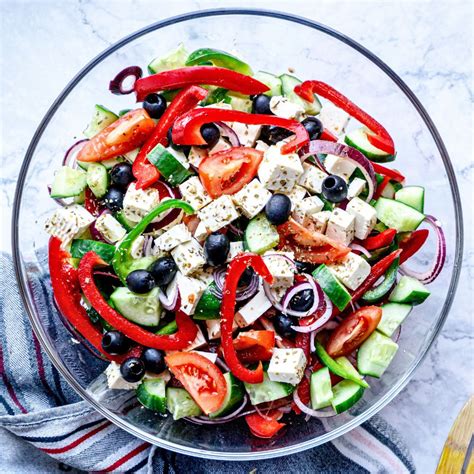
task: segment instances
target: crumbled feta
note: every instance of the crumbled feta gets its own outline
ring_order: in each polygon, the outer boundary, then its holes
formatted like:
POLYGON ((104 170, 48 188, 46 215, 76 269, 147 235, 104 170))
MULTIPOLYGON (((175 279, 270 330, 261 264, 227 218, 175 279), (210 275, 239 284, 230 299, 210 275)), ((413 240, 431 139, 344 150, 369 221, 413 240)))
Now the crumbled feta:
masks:
POLYGON ((354 291, 363 283, 370 273, 371 269, 369 263, 357 254, 350 252, 344 261, 339 263, 328 264, 327 267, 345 286, 354 291))
POLYGON ((305 188, 314 194, 317 193, 321 193, 322 189, 322 184, 324 180, 328 175, 315 166, 308 163, 304 163, 303 166, 304 172, 298 180, 298 184, 305 188))
POLYGON ((155 244, 163 251, 169 251, 183 243, 188 242, 192 239, 192 236, 185 224, 182 223, 175 226, 163 234, 155 240, 155 244))
POLYGON ((107 378, 107 384, 109 389, 126 390, 132 390, 136 389, 141 382, 131 383, 126 381, 122 376, 120 372, 120 365, 115 362, 111 362, 109 366, 105 369, 105 374, 107 378))
POLYGON ((294 254, 290 252, 267 251, 264 255, 264 261, 273 277, 274 280, 272 284, 273 287, 288 287, 293 285, 294 281, 294 269, 290 262, 284 257, 287 257, 292 260, 294 259, 294 254))
POLYGON ((176 284, 178 288, 180 297, 181 305, 180 309, 185 313, 189 315, 194 314, 195 309, 201 297, 207 286, 204 282, 196 278, 189 277, 184 275, 179 271, 176 275, 176 284))
POLYGON ((357 197, 363 192, 366 186, 366 181, 358 177, 355 177, 350 183, 348 187, 347 198, 350 199, 357 197))
POLYGON ((307 362, 303 349, 299 348, 274 348, 272 358, 271 358, 267 373, 270 380, 276 382, 281 382, 296 385, 302 380, 307 362))
POLYGON ((258 174, 260 180, 263 186, 269 190, 287 192, 291 191, 297 181, 303 173, 303 168, 299 156, 295 153, 291 153, 285 155, 281 153, 281 149, 276 145, 271 145, 264 153, 263 159, 259 167, 258 174))
POLYGON ((272 96, 270 100, 270 109, 276 116, 288 119, 293 119, 300 120, 304 114, 304 108, 300 105, 296 103, 292 102, 287 98, 283 96, 272 96))
POLYGON ((160 200, 159 193, 157 189, 151 187, 144 190, 140 189, 137 189, 135 183, 131 183, 128 188, 123 200, 123 212, 125 217, 132 222, 138 222, 159 204, 160 200))
POLYGON ((346 210, 349 214, 353 215, 355 219, 355 237, 362 240, 366 239, 376 224, 377 220, 377 214, 375 208, 366 202, 356 196, 347 204, 346 210))
POLYGON ((209 150, 209 155, 210 155, 223 151, 231 149, 232 147, 229 142, 222 138, 219 138, 218 142, 209 150))
POLYGON ((265 152, 269 147, 269 145, 263 141, 261 140, 257 140, 256 142, 255 149, 261 151, 265 152))
POLYGON ((94 220, 94 217, 83 207, 76 204, 57 209, 51 217, 46 220, 45 227, 45 231, 52 236, 56 237, 62 241, 62 245, 63 247, 69 244, 74 238, 78 237, 87 230, 90 225, 94 220))
POLYGON ((331 211, 320 211, 310 216, 313 224, 315 228, 315 230, 321 233, 325 233, 326 232, 327 224, 331 215, 331 211))
POLYGON ((299 202, 301 202, 306 195, 307 194, 307 190, 303 187, 298 184, 295 184, 291 191, 282 193, 289 197, 291 201, 291 209, 294 210, 297 206, 299 202))
POLYGON ((337 156, 328 154, 324 161, 324 165, 328 173, 342 177, 346 182, 347 182, 352 174, 356 169, 356 165, 350 161, 342 157, 337 156))
MULTIPOLYGON (((221 331, 220 326, 221 320, 219 319, 214 319, 210 320, 205 320, 205 322, 207 329, 208 337, 210 340, 220 338, 221 336, 221 331)), ((238 327, 239 327, 234 319, 232 328, 234 332, 238 327)))
POLYGON ((254 217, 263 209, 270 198, 271 194, 268 190, 264 188, 258 179, 254 179, 231 197, 234 203, 242 212, 244 216, 250 219, 254 217))
POLYGON ((294 210, 294 217, 297 222, 303 223, 306 217, 310 217, 314 214, 319 212, 324 208, 324 204, 318 196, 314 195, 299 201, 294 210))
POLYGON ((322 123, 325 129, 329 130, 330 132, 339 137, 344 133, 350 119, 350 115, 330 102, 326 102, 323 106, 318 117, 318 118, 322 123))
POLYGON ((189 153, 188 158, 189 163, 195 167, 195 168, 199 168, 199 166, 202 160, 208 155, 208 151, 206 148, 202 148, 194 146, 192 146, 189 153))
POLYGON ((234 323, 235 321, 239 327, 244 327, 248 326, 252 324, 269 309, 273 306, 266 296, 262 285, 260 285, 259 291, 246 303, 241 307, 235 315, 234 323))
POLYGON ((206 287, 214 280, 213 274, 215 269, 213 267, 209 266, 209 267, 197 272, 193 275, 193 278, 195 278, 204 283, 206 287))
POLYGON ((229 262, 238 255, 238 254, 243 252, 244 250, 242 241, 237 241, 235 242, 230 242, 230 249, 227 258, 226 262, 229 262))
POLYGON ((237 122, 233 122, 230 126, 234 131, 237 135, 241 146, 250 147, 254 147, 259 136, 261 132, 262 126, 260 125, 249 124, 245 124, 237 122))
POLYGON ((139 259, 139 258, 143 257, 143 245, 145 241, 145 237, 143 235, 139 235, 132 243, 130 247, 130 256, 134 259, 139 259))
POLYGON ((326 232, 325 232, 327 236, 345 245, 349 245, 354 238, 355 232, 355 217, 347 212, 337 207, 331 214, 327 225, 326 232))
POLYGON ((217 353, 215 353, 203 351, 194 350, 193 352, 202 356, 206 358, 212 362, 213 363, 215 363, 217 359, 217 353))
POLYGON ((96 219, 95 223, 95 227, 100 233, 105 240, 109 243, 113 244, 117 242, 123 238, 126 234, 126 230, 112 215, 107 213, 103 213, 96 219))
POLYGON ((199 210, 210 202, 212 201, 210 197, 204 188, 198 176, 193 176, 180 185, 179 184, 179 189, 182 195, 182 199, 189 203, 193 207, 195 211, 199 210))
POLYGON ((198 216, 208 232, 214 232, 227 225, 240 216, 234 205, 230 196, 224 195, 214 200, 198 212, 198 216))
POLYGON ((180 244, 171 251, 171 254, 179 270, 185 275, 190 275, 202 268, 206 262, 202 246, 194 239, 191 239, 190 241, 180 244))

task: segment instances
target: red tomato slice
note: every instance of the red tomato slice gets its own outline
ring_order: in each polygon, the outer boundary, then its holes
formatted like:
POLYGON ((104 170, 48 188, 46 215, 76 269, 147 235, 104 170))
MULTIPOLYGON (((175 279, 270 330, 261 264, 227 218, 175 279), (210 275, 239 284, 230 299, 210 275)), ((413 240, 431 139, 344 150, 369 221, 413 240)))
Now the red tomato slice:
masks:
POLYGON ((350 252, 349 248, 337 242, 323 234, 313 229, 310 224, 304 226, 295 221, 291 217, 287 222, 277 227, 280 237, 279 250, 293 251, 297 260, 305 262, 316 263, 331 263, 342 259, 350 252))
POLYGON ((257 437, 262 438, 272 438, 279 430, 286 425, 283 423, 279 423, 277 420, 281 418, 282 414, 279 410, 273 410, 264 417, 257 413, 255 413, 245 416, 245 419, 249 427, 252 434, 257 437))
POLYGON ((382 316, 382 308, 375 306, 369 306, 361 308, 346 318, 343 322, 331 335, 326 346, 326 350, 331 357, 338 357, 347 355, 351 353, 357 348, 373 333, 380 321, 382 316))
POLYGON ((202 160, 199 166, 199 175, 203 185, 209 194, 214 199, 225 194, 233 194, 239 191, 255 177, 259 166, 263 158, 263 152, 247 147, 235 147, 208 156, 202 160))
POLYGON ((242 350, 250 348, 255 346, 259 346, 268 349, 272 349, 275 344, 275 335, 274 331, 268 330, 251 330, 243 333, 240 333, 237 337, 233 342, 236 350, 242 350))
POLYGON ((170 355, 166 356, 165 360, 171 372, 183 385, 195 401, 206 414, 216 411, 220 408, 225 398, 227 389, 226 382, 221 372, 218 367, 206 358, 196 353, 182 352, 177 352, 170 355))
POLYGON ((270 360, 273 354, 273 349, 267 349, 261 346, 254 346, 247 349, 237 351, 237 354, 240 361, 247 364, 255 363, 261 361, 266 361, 270 360))
POLYGON ((145 110, 140 108, 130 111, 114 122, 89 140, 79 152, 77 158, 80 161, 88 162, 103 161, 123 154, 133 150, 142 145, 152 132, 155 126, 153 121, 145 110))

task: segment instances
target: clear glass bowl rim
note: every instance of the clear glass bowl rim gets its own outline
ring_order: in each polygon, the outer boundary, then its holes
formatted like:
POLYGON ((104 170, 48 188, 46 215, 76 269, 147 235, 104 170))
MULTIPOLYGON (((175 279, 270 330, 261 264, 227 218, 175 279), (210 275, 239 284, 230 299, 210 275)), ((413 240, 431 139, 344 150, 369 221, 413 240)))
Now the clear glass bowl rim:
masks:
POLYGON ((209 459, 241 461, 248 460, 258 460, 288 455, 312 448, 332 440, 346 433, 369 419, 390 402, 407 384, 425 357, 443 326, 452 304, 458 283, 461 268, 463 245, 463 229, 461 201, 454 171, 446 148, 434 124, 423 106, 415 95, 400 77, 386 64, 363 46, 340 32, 313 20, 279 11, 260 9, 223 8, 204 10, 182 14, 156 22, 125 37, 109 47, 88 63, 67 85, 52 104, 39 125, 27 150, 19 175, 14 200, 12 216, 12 249, 16 278, 19 286, 21 297, 34 330, 42 346, 58 370, 79 395, 110 421, 132 434, 155 445, 183 454, 209 459), (401 90, 414 106, 429 130, 443 161, 448 178, 454 203, 456 226, 455 256, 449 290, 431 339, 400 380, 376 403, 349 422, 315 439, 284 448, 252 453, 228 453, 185 447, 175 443, 153 437, 127 421, 123 420, 91 398, 69 372, 47 343, 46 333, 35 317, 34 310, 29 298, 18 242, 18 222, 22 193, 29 165, 39 141, 50 120, 67 96, 87 73, 108 56, 130 42, 148 33, 173 24, 204 17, 221 16, 227 15, 245 15, 269 17, 289 21, 315 29, 341 41, 360 53, 386 73, 401 90))

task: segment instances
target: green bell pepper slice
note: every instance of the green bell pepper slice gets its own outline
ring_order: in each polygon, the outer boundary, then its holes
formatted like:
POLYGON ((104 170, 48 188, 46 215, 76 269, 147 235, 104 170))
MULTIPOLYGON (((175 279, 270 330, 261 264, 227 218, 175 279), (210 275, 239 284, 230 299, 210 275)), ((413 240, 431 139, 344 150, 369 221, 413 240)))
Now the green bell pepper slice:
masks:
POLYGON ((203 65, 207 63, 211 63, 215 66, 222 67, 250 76, 253 75, 253 71, 249 65, 231 54, 220 50, 209 48, 201 48, 191 53, 185 62, 186 66, 203 65))

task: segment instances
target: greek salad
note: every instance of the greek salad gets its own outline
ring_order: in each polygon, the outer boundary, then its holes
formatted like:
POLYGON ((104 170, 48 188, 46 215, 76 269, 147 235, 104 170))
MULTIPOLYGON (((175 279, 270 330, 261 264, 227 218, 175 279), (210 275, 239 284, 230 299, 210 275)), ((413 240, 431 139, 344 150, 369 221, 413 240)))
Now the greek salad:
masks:
POLYGON ((290 73, 254 72, 249 65, 231 53, 205 47, 189 54, 182 44, 177 49, 150 62, 147 75, 137 66, 126 67, 110 83, 110 92, 136 99, 127 101, 130 109, 115 112, 98 104, 81 140, 68 149, 61 167, 56 171, 48 193, 60 206, 47 220, 45 228, 50 235, 49 266, 55 302, 66 324, 95 355, 110 362, 105 372, 110 390, 135 390, 137 401, 153 412, 199 424, 217 425, 244 417, 253 436, 269 438, 281 433, 289 416, 329 417, 337 415, 356 405, 375 378, 382 377, 397 353, 400 327, 414 305, 422 304, 431 293, 427 287, 442 270, 446 255, 443 231, 438 221, 424 211, 424 187, 407 183, 402 173, 389 165, 396 157, 395 143, 382 125, 332 86, 317 80, 301 81, 290 73), (427 224, 438 247, 433 266, 421 275, 405 263, 422 247, 430 234, 427 224))

